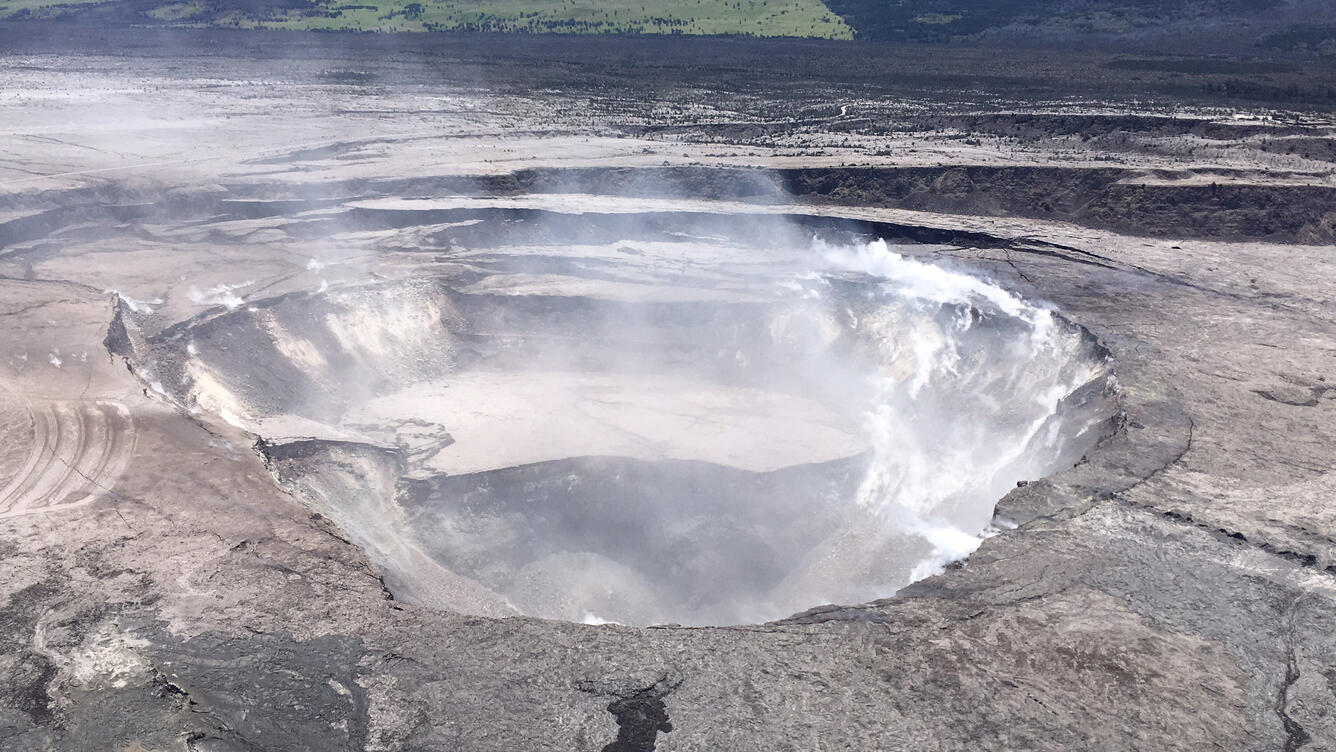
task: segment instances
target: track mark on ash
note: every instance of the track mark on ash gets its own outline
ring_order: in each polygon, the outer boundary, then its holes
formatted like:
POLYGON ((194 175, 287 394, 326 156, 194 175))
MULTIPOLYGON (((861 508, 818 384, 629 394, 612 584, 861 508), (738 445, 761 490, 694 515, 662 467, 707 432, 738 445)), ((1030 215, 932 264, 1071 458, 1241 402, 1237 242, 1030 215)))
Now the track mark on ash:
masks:
POLYGON ((119 402, 75 400, 31 403, 29 409, 33 433, 33 444, 24 465, 0 490, 0 519, 30 514, 45 513, 84 506, 109 493, 126 468, 134 449, 137 435, 133 420, 127 407, 119 402))

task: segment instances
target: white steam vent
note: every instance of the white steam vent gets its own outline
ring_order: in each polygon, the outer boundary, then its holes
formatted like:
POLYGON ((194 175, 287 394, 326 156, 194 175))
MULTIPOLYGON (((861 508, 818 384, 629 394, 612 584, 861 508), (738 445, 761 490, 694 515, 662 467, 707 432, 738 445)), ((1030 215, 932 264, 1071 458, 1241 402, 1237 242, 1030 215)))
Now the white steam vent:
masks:
POLYGON ((1091 340, 1048 309, 967 273, 902 256, 880 241, 863 244, 731 244, 719 238, 678 237, 650 242, 508 247, 504 253, 474 253, 467 274, 320 291, 250 304, 159 344, 155 371, 182 385, 176 398, 264 435, 278 479, 335 522, 381 566, 396 597, 472 613, 514 613, 584 622, 718 624, 774 620, 817 605, 878 599, 971 553, 988 533, 996 501, 1018 483, 1070 466, 1091 447, 1112 411, 1106 363, 1091 340))
POLYGON ((944 565, 971 554, 988 531, 995 502, 1019 481, 1038 478, 1072 463, 1089 445, 1107 412, 1089 404, 1105 394, 1107 369, 1074 327, 1066 325, 1047 308, 1028 303, 1009 291, 966 274, 907 259, 878 241, 864 246, 825 249, 830 271, 807 282, 825 302, 832 275, 851 271, 879 281, 866 292, 873 304, 849 326, 874 350, 860 426, 870 457, 845 526, 810 553, 784 584, 782 610, 820 602, 857 602, 881 597, 910 582, 940 572, 944 565))

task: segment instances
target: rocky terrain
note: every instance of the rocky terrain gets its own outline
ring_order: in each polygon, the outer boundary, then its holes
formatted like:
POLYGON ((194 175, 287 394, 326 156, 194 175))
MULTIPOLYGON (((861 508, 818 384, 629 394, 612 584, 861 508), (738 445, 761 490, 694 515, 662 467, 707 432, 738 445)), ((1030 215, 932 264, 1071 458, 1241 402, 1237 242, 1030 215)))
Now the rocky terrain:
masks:
MULTIPOLYGON (((1324 103, 1334 78, 1324 67, 1232 68, 1216 59, 1187 74, 1159 59, 1131 73, 1121 57, 1040 52, 944 51, 932 56, 722 41, 555 50, 546 43, 462 38, 452 46, 241 34, 126 37, 86 43, 30 31, 4 31, 0 208, 0 748, 19 750, 291 750, 1336 749, 1336 324, 1335 125, 1324 103), (508 352, 543 358, 551 331, 496 332, 437 325, 467 320, 496 294, 614 301, 633 284, 754 312, 768 301, 741 281, 783 265, 788 235, 891 241, 907 258, 968 272, 1060 312, 1114 376, 1113 389, 1075 390, 1098 418, 1079 454, 1019 482, 997 502, 993 528, 967 559, 882 597, 730 626, 618 626, 517 615, 482 576, 398 535, 404 487, 438 494, 453 478, 494 468, 465 415, 416 392, 420 374, 449 357, 509 367, 508 352), (385 289, 446 279, 396 320, 421 327, 380 331, 352 315, 399 301, 385 289), (401 402, 348 412, 350 383, 393 384, 401 402), (382 354, 336 362, 304 320, 382 354), (663 251, 685 227, 713 255, 678 257, 663 251), (231 352, 269 366, 228 374, 231 352)), ((830 427, 807 446, 779 434, 763 453, 732 456, 734 471, 847 461, 861 450, 837 421, 794 400, 777 409, 750 391, 737 431, 770 414, 830 427)), ((782 352, 715 361, 686 348, 703 326, 661 351, 731 373, 782 352)), ((695 460, 666 423, 651 459, 695 460)), ((528 313, 524 321, 586 322, 560 306, 528 313)), ((513 456, 548 461, 547 447, 506 442, 513 456)), ((517 379, 515 404, 543 402, 517 379)), ((842 483, 839 468, 801 483, 842 483)))

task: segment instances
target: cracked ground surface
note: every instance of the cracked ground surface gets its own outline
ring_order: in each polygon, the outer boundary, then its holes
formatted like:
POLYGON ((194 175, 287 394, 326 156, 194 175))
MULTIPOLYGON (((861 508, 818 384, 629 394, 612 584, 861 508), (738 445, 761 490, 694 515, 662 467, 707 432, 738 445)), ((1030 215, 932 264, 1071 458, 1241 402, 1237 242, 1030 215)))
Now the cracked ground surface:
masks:
POLYGON ((0 748, 18 750, 335 750, 1336 749, 1336 275, 1327 192, 1332 190, 1331 125, 1320 112, 1101 92, 1100 107, 1060 105, 1048 78, 1044 104, 1024 84, 990 79, 996 97, 966 104, 927 84, 766 78, 754 87, 721 61, 716 76, 661 66, 652 92, 640 89, 620 56, 548 67, 523 56, 485 64, 472 57, 372 59, 322 47, 297 64, 278 66, 253 44, 200 61, 170 49, 72 54, 55 46, 5 54, 0 226, 0 748), (136 339, 227 305, 452 263, 399 253, 430 242, 415 224, 352 232, 337 218, 365 216, 367 199, 431 199, 460 193, 588 211, 602 193, 645 198, 637 176, 668 167, 685 193, 677 210, 850 220, 925 247, 1056 306, 1109 348, 1121 389, 1121 428, 1074 468, 1018 488, 998 503, 998 518, 1018 526, 990 539, 964 564, 873 604, 821 607, 772 624, 710 628, 589 626, 524 618, 491 619, 394 601, 377 571, 330 521, 280 489, 252 446, 256 438, 207 413, 184 415, 134 363, 136 339), (1031 210, 1004 200, 1011 191, 1045 194, 1048 164, 1101 171, 1118 161, 1117 180, 1069 181, 1059 205, 1031 210), (808 170, 767 174, 744 196, 730 167, 808 170), (329 72, 369 69, 375 84, 350 86, 329 72))

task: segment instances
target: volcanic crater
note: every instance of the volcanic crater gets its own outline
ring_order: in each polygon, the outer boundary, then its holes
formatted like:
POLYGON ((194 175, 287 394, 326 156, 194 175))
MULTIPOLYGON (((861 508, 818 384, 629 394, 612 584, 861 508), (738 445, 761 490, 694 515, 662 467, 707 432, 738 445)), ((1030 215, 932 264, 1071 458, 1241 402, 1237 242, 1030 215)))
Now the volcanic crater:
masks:
MULTIPOLYGON (((523 614, 591 623, 706 625, 769 621, 818 605, 878 599, 963 557, 994 529, 993 504, 1010 488, 1075 463, 1113 425, 1114 389, 1107 358, 1093 338, 1046 307, 933 257, 934 244, 887 241, 858 223, 664 210, 671 201, 553 193, 504 207, 483 196, 344 201, 345 213, 315 212, 327 230, 395 251, 377 261, 377 278, 241 301, 227 285, 198 293, 218 305, 129 347, 144 382, 193 414, 208 413, 253 433, 274 476, 367 552, 397 599, 483 615, 523 614)), ((361 262, 355 258, 312 260, 308 271, 361 262)), ((132 306, 120 306, 119 324, 141 332, 132 306)), ((310 206, 280 206, 300 218, 310 206)))

